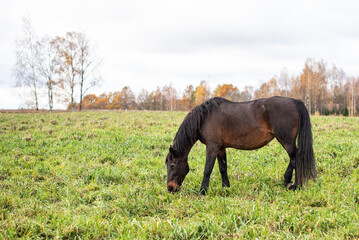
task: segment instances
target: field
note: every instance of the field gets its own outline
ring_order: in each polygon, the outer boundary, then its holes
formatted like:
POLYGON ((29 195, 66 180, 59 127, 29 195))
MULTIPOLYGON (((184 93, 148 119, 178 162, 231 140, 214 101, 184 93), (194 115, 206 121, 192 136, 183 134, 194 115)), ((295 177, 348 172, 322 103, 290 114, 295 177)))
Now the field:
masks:
POLYGON ((301 239, 348 239, 359 238, 359 118, 327 117, 312 117, 314 144, 318 173, 318 180, 295 192, 287 190, 283 184, 283 175, 288 163, 288 157, 276 139, 260 150, 250 151, 227 150, 228 172, 231 183, 231 188, 222 188, 217 162, 211 177, 209 192, 206 196, 198 196, 205 160, 205 146, 197 142, 189 155, 190 172, 185 179, 181 192, 173 194, 167 193, 165 158, 176 132, 186 113, 180 112, 129 112, 35 113, 0 113, 0 239, 35 238, 76 239, 204 239, 211 238, 223 239, 240 238, 301 239))

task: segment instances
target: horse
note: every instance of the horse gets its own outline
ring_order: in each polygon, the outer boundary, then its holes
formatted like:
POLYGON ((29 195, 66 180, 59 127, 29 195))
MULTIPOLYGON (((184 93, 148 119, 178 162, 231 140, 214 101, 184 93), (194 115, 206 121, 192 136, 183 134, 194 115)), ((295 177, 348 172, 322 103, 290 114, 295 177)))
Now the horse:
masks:
POLYGON ((192 147, 198 140, 206 146, 206 159, 200 193, 204 195, 209 185, 210 177, 217 157, 222 181, 222 187, 230 187, 227 171, 227 165, 226 148, 233 148, 241 150, 253 150, 261 148, 276 138, 286 151, 290 160, 284 175, 284 186, 292 190, 298 189, 310 179, 316 180, 316 171, 310 116, 303 102, 297 99, 276 96, 245 102, 233 102, 224 98, 216 97, 209 99, 191 110, 184 119, 177 132, 165 160, 167 168, 167 188, 169 192, 179 191, 184 180, 189 171, 188 156, 192 147), (292 177, 295 169, 295 180, 293 184, 292 177))

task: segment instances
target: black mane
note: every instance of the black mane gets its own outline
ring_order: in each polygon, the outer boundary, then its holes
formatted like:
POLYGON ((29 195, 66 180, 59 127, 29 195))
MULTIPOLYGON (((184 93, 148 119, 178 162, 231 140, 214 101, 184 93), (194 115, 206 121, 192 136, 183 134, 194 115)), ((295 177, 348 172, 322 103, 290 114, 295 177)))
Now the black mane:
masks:
POLYGON ((190 147, 192 147, 197 140, 199 136, 198 137, 199 129, 201 128, 203 120, 210 115, 212 111, 218 109, 219 105, 227 100, 223 98, 218 97, 214 97, 204 102, 198 106, 193 109, 187 115, 179 128, 178 132, 177 132, 173 142, 173 148, 181 155, 188 151, 190 147))

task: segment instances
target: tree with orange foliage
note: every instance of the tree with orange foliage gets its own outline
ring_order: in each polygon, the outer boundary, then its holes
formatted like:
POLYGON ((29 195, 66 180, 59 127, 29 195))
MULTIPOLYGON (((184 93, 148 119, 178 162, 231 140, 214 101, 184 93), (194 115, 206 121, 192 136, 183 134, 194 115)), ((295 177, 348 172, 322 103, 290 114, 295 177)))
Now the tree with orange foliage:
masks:
POLYGON ((192 85, 188 85, 190 86, 187 86, 183 94, 183 96, 181 100, 180 101, 181 107, 182 105, 182 110, 189 110, 193 108, 195 104, 196 100, 196 91, 195 91, 193 86, 192 85))
POLYGON ((109 109, 110 107, 109 97, 107 94, 103 93, 101 95, 97 97, 95 94, 89 94, 85 96, 84 97, 82 103, 82 108, 85 109, 109 109))
POLYGON ((83 108, 86 109, 94 109, 96 108, 95 105, 97 98, 98 97, 94 94, 89 94, 85 96, 84 96, 82 104, 83 104, 83 108))
POLYGON ((271 78, 269 81, 262 84, 261 85, 254 93, 254 98, 256 99, 263 98, 267 98, 273 96, 279 95, 279 90, 276 79, 275 78, 271 78))
POLYGON ((218 85, 216 89, 213 92, 212 96, 215 97, 222 97, 232 101, 238 101, 240 98, 240 93, 237 87, 235 87, 231 84, 221 84, 223 85, 218 85))
POLYGON ((102 94, 96 99, 95 104, 96 109, 110 109, 110 107, 109 96, 106 94, 104 93, 102 94))
POLYGON ((196 106, 209 99, 210 97, 210 90, 208 85, 206 81, 202 80, 200 84, 196 89, 196 102, 195 104, 196 106))
POLYGON ((120 91, 122 92, 114 92, 111 97, 111 108, 114 109, 123 109, 130 110, 135 109, 136 105, 135 96, 130 87, 126 86, 120 91))

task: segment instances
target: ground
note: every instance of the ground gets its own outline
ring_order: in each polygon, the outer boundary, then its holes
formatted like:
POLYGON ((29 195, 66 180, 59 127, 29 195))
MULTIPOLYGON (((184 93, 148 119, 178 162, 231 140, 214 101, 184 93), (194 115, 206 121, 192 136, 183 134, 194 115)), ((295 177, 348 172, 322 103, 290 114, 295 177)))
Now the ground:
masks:
POLYGON ((217 163, 212 174, 207 196, 198 196, 205 160, 205 146, 198 142, 194 146, 189 157, 190 170, 179 193, 171 194, 167 192, 165 158, 176 132, 186 113, 182 112, 143 112, 135 111, 121 112, 108 112, 56 113, 0 113, 0 239, 29 238, 97 239, 110 238, 130 239, 167 238, 183 239, 230 238, 296 238, 300 239, 359 238, 359 144, 359 118, 327 117, 312 117, 314 148, 317 162, 318 180, 310 183, 299 191, 288 191, 283 184, 283 175, 289 159, 281 145, 275 139, 266 147, 253 151, 241 151, 230 149, 227 154, 230 188, 223 189, 217 163))

